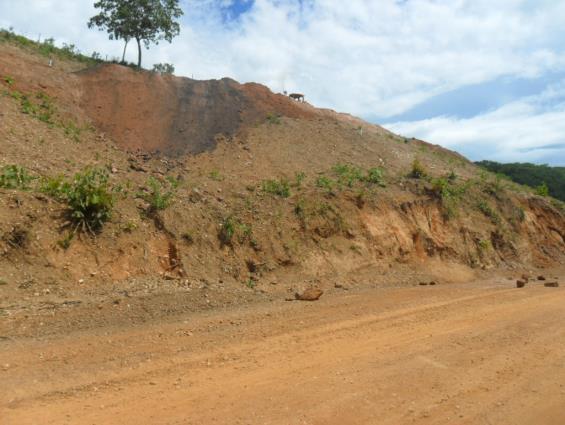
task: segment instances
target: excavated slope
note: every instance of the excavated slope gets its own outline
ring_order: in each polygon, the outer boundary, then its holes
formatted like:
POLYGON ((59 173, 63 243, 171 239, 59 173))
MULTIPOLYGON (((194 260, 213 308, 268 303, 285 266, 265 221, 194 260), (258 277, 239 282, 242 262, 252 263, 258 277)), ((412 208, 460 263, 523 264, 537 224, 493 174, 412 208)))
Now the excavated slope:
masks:
POLYGON ((35 177, 71 176, 91 165, 110 172, 110 184, 119 190, 112 218, 97 237, 77 236, 65 250, 67 204, 36 190, 0 189, 0 278, 11 281, 5 298, 16 302, 25 294, 39 293, 51 284, 64 295, 66 288, 76 290, 76 281, 129 284, 145 292, 140 279, 154 279, 167 290, 183 291, 184 285, 215 285, 236 290, 224 298, 247 296, 248 285, 263 293, 280 295, 313 284, 332 289, 334 284, 385 284, 431 278, 443 281, 466 279, 483 269, 502 268, 546 267, 562 263, 565 257, 565 214, 563 206, 512 183, 497 180, 457 154, 422 141, 401 137, 355 118, 292 101, 257 84, 238 84, 232 80, 200 81, 152 74, 110 64, 82 71, 76 63, 57 62, 52 68, 38 55, 5 45, 0 58, 0 76, 14 76, 12 85, 0 80, 3 93, 20 92, 36 103, 47 93, 56 111, 50 125, 23 111, 21 96, 0 96, 0 166, 17 163, 35 177), (150 192, 151 179, 159 181, 163 191, 171 190, 170 180, 179 183, 169 207, 152 216, 143 195, 150 192), (363 175, 377 167, 383 172, 380 184, 359 180, 338 182, 344 166, 357 167, 363 175), (419 160, 429 175, 421 180, 407 177, 414 160, 419 160), (446 192, 434 187, 434 179, 453 175, 446 192), (221 232, 230 225, 233 239, 226 244, 221 232), (286 195, 276 187, 287 183, 286 195), (175 281, 174 285, 160 279, 164 276, 175 281), (167 155, 149 155, 156 150, 167 155))
POLYGON ((134 70, 116 65, 104 65, 83 71, 78 74, 83 92, 80 105, 98 127, 113 137, 123 148, 148 152, 158 152, 171 156, 179 156, 186 153, 194 154, 214 150, 218 136, 231 136, 238 133, 243 129, 263 122, 268 114, 279 115, 294 118, 308 118, 315 114, 284 96, 272 94, 266 87, 256 84, 240 84, 231 79, 201 81, 134 70))

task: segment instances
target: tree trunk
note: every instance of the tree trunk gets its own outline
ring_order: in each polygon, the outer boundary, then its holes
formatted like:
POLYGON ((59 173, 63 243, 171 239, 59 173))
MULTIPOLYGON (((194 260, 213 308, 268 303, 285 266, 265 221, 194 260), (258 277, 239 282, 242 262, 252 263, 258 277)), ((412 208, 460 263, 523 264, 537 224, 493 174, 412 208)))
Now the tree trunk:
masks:
POLYGON ((138 68, 141 68, 142 58, 141 40, 138 38, 136 38, 137 43, 138 47, 138 68))
POLYGON ((123 64, 125 61, 126 50, 129 42, 129 39, 125 39, 125 44, 123 52, 122 61, 123 64))

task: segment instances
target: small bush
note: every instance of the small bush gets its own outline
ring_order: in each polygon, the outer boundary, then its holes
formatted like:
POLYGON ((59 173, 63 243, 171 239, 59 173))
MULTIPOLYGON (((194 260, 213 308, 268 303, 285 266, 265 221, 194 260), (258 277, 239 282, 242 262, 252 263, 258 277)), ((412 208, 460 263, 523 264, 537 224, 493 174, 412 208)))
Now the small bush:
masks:
POLYGON ((149 213, 153 213, 168 208, 172 203, 176 192, 176 186, 167 179, 168 187, 153 177, 149 177, 147 183, 148 189, 141 196, 149 205, 149 213))
POLYGON ((192 245, 194 243, 194 239, 193 235, 189 232, 183 232, 181 236, 182 240, 188 245, 192 245))
POLYGON ((130 220, 126 221, 121 227, 122 230, 127 233, 131 233, 137 229, 138 227, 138 226, 134 221, 130 220))
POLYGON ((67 123, 62 124, 62 125, 65 135, 72 139, 75 143, 80 143, 81 139, 81 136, 83 129, 76 124, 76 123, 72 121, 68 121, 67 123))
POLYGON ((478 246, 479 248, 482 252, 487 251, 492 247, 490 240, 484 239, 483 239, 478 242, 478 246))
POLYGON ((0 173, 0 188, 11 189, 16 189, 25 190, 29 189, 31 183, 35 178, 29 175, 26 169, 17 165, 8 165, 4 167, 0 173))
POLYGON ((108 182, 108 173, 102 169, 88 168, 82 172, 77 173, 70 184, 64 184, 61 190, 70 210, 69 215, 74 225, 73 233, 79 230, 88 230, 91 234, 101 230, 104 223, 110 219, 112 210, 114 203, 114 198, 108 182))
POLYGON ((57 241, 57 245, 64 250, 67 250, 71 245, 72 240, 74 237, 74 233, 72 232, 70 232, 63 238, 57 241))
POLYGON ((336 164, 333 168, 334 173, 338 176, 338 183, 349 187, 353 187, 354 183, 364 180, 363 172, 360 168, 353 166, 345 164, 336 164))
POLYGON ((60 175, 55 177, 42 177, 39 184, 39 191, 58 200, 62 200, 64 198, 66 190, 68 190, 69 183, 65 181, 64 175, 60 175))
POLYGON ((381 168, 375 167, 377 168, 372 168, 368 170, 367 175, 365 179, 368 183, 382 185, 384 184, 383 170, 381 168))
POLYGON ((167 63, 160 63, 158 64, 154 64, 153 66, 153 70, 151 71, 162 74, 170 75, 174 74, 175 70, 175 68, 173 64, 167 63))
POLYGON ((266 119, 268 123, 277 125, 281 124, 281 120, 279 115, 272 113, 268 113, 266 119))
POLYGON ((229 216, 224 219, 220 226, 218 237, 220 241, 222 246, 229 245, 227 246, 232 246, 232 241, 235 234, 236 228, 237 223, 233 216, 229 216))
POLYGON ((233 247, 233 242, 235 238, 239 243, 243 243, 246 241, 252 241, 252 228, 249 224, 242 223, 234 216, 230 215, 223 220, 218 233, 218 237, 222 246, 222 247, 227 245, 233 247))
POLYGON ((445 177, 438 178, 432 180, 432 194, 440 201, 444 211, 444 218, 449 219, 456 216, 456 208, 462 196, 467 191, 467 185, 462 185, 458 186, 453 184, 453 179, 450 179, 450 174, 445 177))
POLYGON ((535 191, 537 195, 546 197, 549 196, 549 189, 546 183, 544 181, 543 183, 535 188, 535 191))
POLYGON ((212 170, 211 172, 210 170, 209 177, 213 180, 218 181, 222 181, 223 179, 223 177, 218 170, 212 170))
POLYGON ((503 174, 497 173, 494 177, 490 179, 486 178, 482 178, 483 186, 483 191, 488 194, 493 196, 498 197, 499 193, 503 191, 504 187, 503 183, 506 178, 503 174))
POLYGON ((300 188, 302 185, 302 184, 306 177, 306 174, 303 172, 299 172, 295 174, 295 180, 294 185, 296 188, 300 188))
POLYGON ((320 188, 324 189, 329 193, 327 194, 335 195, 335 191, 334 190, 336 183, 335 181, 325 176, 321 176, 317 178, 316 182, 316 186, 320 188))
POLYGON ((306 204, 304 199, 300 198, 296 203, 295 207, 294 208, 294 212, 302 221, 305 217, 306 213, 306 204))
POLYGON ((480 201, 477 206, 480 211, 493 222, 493 224, 499 225, 501 223, 501 219, 499 215, 488 203, 484 201, 480 201))
POLYGON ((410 173, 409 174, 410 177, 418 179, 425 177, 427 173, 425 169, 418 159, 415 159, 412 164, 412 168, 410 173))
POLYGON ((268 193, 285 198, 289 198, 291 194, 289 181, 285 179, 281 179, 279 180, 264 180, 262 183, 262 190, 267 193, 268 193))

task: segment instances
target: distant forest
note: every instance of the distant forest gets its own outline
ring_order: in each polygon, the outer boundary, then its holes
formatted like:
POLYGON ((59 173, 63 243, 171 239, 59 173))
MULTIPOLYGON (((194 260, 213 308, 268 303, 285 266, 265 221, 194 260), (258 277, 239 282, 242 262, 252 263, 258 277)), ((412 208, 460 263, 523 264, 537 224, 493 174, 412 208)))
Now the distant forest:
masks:
POLYGON ((492 172, 503 174, 507 176, 512 180, 518 183, 527 185, 531 187, 537 187, 545 183, 549 190, 549 195, 560 200, 565 202, 565 167, 551 167, 547 165, 539 165, 528 163, 499 163, 492 161, 480 161, 475 164, 492 172))

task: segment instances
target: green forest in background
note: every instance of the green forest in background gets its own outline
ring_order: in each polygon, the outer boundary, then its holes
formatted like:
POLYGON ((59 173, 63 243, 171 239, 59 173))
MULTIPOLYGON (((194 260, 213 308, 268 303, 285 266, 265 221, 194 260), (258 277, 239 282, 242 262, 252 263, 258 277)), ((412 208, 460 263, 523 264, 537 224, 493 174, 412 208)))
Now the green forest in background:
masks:
POLYGON ((481 161, 475 163, 479 166, 492 172, 499 173, 507 176, 516 183, 527 185, 534 188, 541 186, 545 183, 549 191, 549 195, 560 200, 565 202, 565 167, 553 167, 546 165, 538 165, 530 163, 500 163, 492 161, 481 161))

